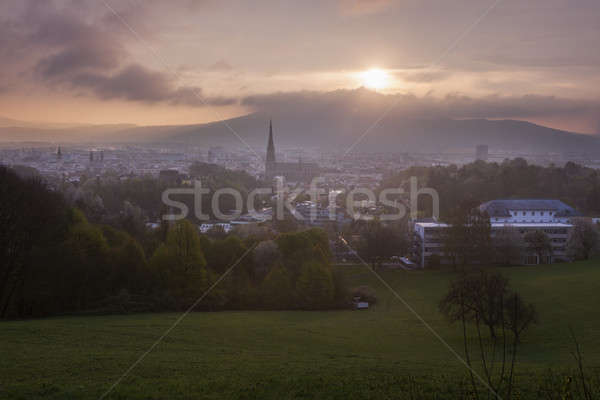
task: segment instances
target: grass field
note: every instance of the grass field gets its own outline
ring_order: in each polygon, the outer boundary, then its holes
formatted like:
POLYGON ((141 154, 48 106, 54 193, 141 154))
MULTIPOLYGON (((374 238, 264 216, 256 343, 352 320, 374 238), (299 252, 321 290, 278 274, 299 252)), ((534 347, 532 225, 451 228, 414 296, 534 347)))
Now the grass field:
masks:
MULTIPOLYGON (((466 375, 464 367, 401 302, 379 284, 365 267, 345 267, 350 286, 367 284, 376 289, 379 302, 368 311, 292 312, 240 312, 192 313, 118 385, 108 398, 169 399, 214 398, 307 398, 452 398, 466 375)), ((43 398, 99 398, 110 386, 180 315, 166 313, 88 317, 65 317, 0 323, 0 398, 30 399, 43 398)), ((600 261, 501 269, 525 298, 535 304, 540 314, 540 323, 525 334, 519 356, 518 379, 528 388, 527 380, 540 376, 548 369, 566 371, 574 368, 568 331, 571 325, 582 345, 586 366, 592 369, 600 367, 600 261)), ((450 272, 393 270, 380 273, 386 280, 449 344, 462 354, 462 344, 459 326, 450 326, 437 311, 437 304, 453 276, 450 272)), ((536 395, 525 391, 522 398, 536 395)))

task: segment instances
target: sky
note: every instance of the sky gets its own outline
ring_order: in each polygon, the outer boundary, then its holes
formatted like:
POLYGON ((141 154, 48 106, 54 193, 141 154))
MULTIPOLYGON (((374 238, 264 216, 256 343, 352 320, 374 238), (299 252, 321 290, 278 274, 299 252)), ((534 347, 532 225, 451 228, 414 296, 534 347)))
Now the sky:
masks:
POLYGON ((515 118, 582 133, 600 133, 600 0, 335 0, 277 1, 181 0, 7 0, 0 3, 0 116, 27 121, 65 123, 133 123, 143 125, 204 123, 264 110, 274 115, 282 106, 291 109, 312 103, 327 106, 332 98, 347 99, 358 107, 393 106, 392 112, 408 116, 466 118, 515 118), (362 86, 375 93, 364 97, 362 86))

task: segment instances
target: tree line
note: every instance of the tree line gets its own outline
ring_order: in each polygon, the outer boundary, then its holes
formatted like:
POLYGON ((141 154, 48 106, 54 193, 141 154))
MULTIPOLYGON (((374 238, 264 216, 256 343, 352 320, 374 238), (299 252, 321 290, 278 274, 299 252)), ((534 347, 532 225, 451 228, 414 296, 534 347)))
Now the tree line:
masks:
POLYGON ((211 287, 215 286, 196 308, 207 310, 238 309, 324 309, 348 306, 348 295, 340 275, 335 272, 330 263, 331 256, 327 234, 319 228, 279 235, 247 235, 243 239, 233 235, 210 237, 199 234, 197 227, 187 220, 166 224, 153 231, 145 231, 138 238, 118 226, 92 222, 83 211, 74 206, 58 191, 50 190, 43 181, 35 177, 23 179, 9 168, 0 167, 0 243, 3 261, 0 270, 0 318, 29 317, 71 313, 101 313, 187 309, 211 287))
MULTIPOLYGON (((419 186, 433 188, 438 192, 440 200, 440 216, 446 217, 453 213, 464 201, 480 204, 493 199, 510 198, 547 198, 558 199, 574 207, 586 215, 600 215, 600 174, 597 170, 569 162, 562 166, 553 165, 546 167, 530 164, 522 158, 506 159, 502 163, 478 161, 459 167, 455 165, 427 167, 412 167, 393 175, 387 176, 381 184, 381 188, 395 188, 402 187, 408 190, 408 179, 413 176, 418 178, 419 186)), ((430 196, 420 196, 418 209, 423 215, 430 216, 432 206, 430 196)))

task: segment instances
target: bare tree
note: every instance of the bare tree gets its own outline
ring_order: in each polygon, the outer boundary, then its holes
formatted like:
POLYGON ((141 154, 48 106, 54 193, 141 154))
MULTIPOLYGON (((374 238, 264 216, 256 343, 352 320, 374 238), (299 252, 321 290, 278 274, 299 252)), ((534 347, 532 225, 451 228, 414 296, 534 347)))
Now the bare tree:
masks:
POLYGON ((465 355, 465 360, 470 368, 470 375, 475 397, 478 398, 478 391, 476 382, 474 378, 472 360, 474 351, 472 347, 474 342, 468 336, 471 331, 467 329, 467 323, 475 327, 477 345, 487 389, 495 395, 505 394, 506 398, 510 398, 513 388, 514 370, 520 336, 529 326, 537 321, 537 315, 532 304, 526 305, 518 293, 508 293, 508 280, 499 273, 493 274, 482 271, 477 274, 463 274, 451 284, 449 291, 439 304, 440 311, 449 318, 450 322, 461 322, 465 355), (487 342, 482 333, 482 326, 489 329, 491 342, 487 342))

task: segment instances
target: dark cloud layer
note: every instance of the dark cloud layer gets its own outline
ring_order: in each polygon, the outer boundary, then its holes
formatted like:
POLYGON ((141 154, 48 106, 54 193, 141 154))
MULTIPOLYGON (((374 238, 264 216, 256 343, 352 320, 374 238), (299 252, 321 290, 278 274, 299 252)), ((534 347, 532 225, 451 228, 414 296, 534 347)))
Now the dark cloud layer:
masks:
POLYGON ((430 119, 451 118, 510 118, 531 119, 547 117, 584 118, 600 124, 600 100, 577 100, 548 96, 531 95, 519 96, 502 96, 496 95, 477 98, 459 94, 449 95, 442 98, 427 96, 419 97, 412 94, 385 95, 361 88, 354 90, 339 90, 325 93, 321 92, 309 91, 252 96, 243 99, 242 104, 273 115, 287 115, 291 114, 304 115, 319 113, 334 115, 350 115, 371 116, 375 121, 385 110, 390 109, 387 118, 426 118, 430 119))
POLYGON ((119 99, 149 103, 165 102, 177 105, 201 106, 208 105, 228 105, 236 103, 235 99, 203 96, 201 88, 188 86, 184 87, 175 87, 172 80, 166 74, 148 69, 138 64, 132 64, 110 75, 90 73, 82 73, 71 76, 70 84, 77 88, 85 88, 90 90, 101 99, 119 99))
MULTIPOLYGON (((165 71, 151 69, 133 61, 124 44, 131 39, 129 32, 123 33, 123 27, 116 25, 115 15, 105 8, 98 19, 86 20, 67 5, 60 9, 53 6, 53 2, 37 2, 29 1, 16 19, 20 26, 31 27, 27 29, 16 29, 14 20, 7 21, 0 29, 1 36, 8 39, 0 39, 0 44, 4 44, 2 54, 13 55, 22 47, 33 49, 28 55, 29 67, 35 78, 46 86, 72 90, 77 94, 86 93, 104 100, 118 99, 146 103, 155 103, 162 102, 175 105, 202 106, 209 105, 230 105, 236 102, 234 98, 216 97, 204 97, 200 87, 178 85, 176 77, 165 71)), ((126 8, 118 12, 131 17, 145 15, 148 8, 143 6, 135 13, 126 8)))

